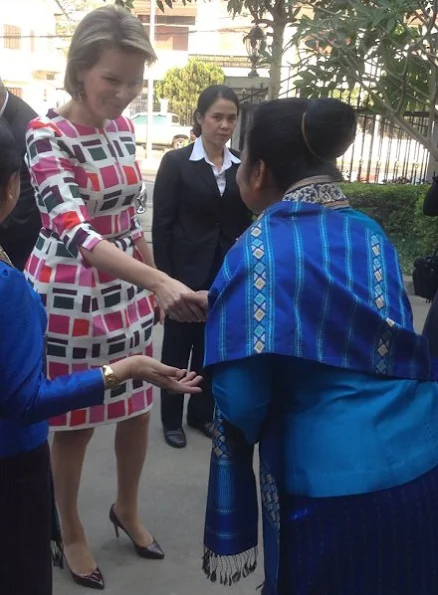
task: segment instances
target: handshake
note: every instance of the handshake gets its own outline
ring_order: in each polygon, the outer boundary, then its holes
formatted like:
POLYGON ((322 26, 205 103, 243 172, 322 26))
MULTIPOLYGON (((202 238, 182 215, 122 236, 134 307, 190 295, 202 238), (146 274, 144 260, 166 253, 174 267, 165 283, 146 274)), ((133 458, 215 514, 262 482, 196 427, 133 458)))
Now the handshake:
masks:
POLYGON ((183 323, 204 322, 206 321, 208 310, 208 291, 204 290, 198 291, 194 291, 190 289, 182 283, 168 276, 163 284, 155 289, 155 294, 157 298, 160 311, 160 321, 163 322, 166 316, 172 320, 183 323))

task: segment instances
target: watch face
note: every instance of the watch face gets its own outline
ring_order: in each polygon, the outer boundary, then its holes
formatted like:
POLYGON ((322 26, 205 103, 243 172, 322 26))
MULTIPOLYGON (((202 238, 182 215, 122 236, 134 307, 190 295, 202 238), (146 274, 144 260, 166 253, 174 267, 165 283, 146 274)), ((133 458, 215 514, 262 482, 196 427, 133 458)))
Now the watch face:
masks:
POLYGON ((108 380, 111 387, 114 388, 118 383, 115 377, 111 372, 108 376, 108 380))
POLYGON ((104 369, 104 374, 106 382, 107 387, 110 389, 116 388, 119 386, 119 382, 109 366, 105 366, 104 369))

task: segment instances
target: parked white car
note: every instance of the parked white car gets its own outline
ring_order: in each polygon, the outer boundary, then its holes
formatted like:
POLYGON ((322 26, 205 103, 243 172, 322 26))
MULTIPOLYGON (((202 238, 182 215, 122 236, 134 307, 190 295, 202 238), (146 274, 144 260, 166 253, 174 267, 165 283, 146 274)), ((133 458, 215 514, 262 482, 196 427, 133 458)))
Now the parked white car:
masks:
MULTIPOLYGON (((152 123, 152 145, 162 147, 171 147, 175 149, 182 148, 189 142, 191 127, 185 127, 180 125, 178 116, 172 113, 166 113, 154 112, 152 123)), ((146 145, 148 132, 148 114, 145 112, 140 112, 130 117, 135 129, 136 144, 142 145, 146 145)))

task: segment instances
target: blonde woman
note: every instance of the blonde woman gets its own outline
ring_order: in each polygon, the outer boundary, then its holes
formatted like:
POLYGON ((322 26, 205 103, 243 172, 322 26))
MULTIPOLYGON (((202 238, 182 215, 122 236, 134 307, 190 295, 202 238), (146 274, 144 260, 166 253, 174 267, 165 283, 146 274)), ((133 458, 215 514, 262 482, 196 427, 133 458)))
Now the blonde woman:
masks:
MULTIPOLYGON (((91 12, 80 23, 73 36, 68 58, 65 86, 72 98, 68 103, 31 123, 27 137, 27 156, 42 218, 43 227, 27 268, 28 279, 42 298, 48 313, 47 342, 48 373, 51 378, 117 361, 129 355, 151 354, 151 337, 154 321, 154 298, 146 289, 154 293, 162 310, 177 320, 195 321, 202 318, 202 312, 185 305, 181 298, 192 292, 186 286, 157 270, 135 214, 135 198, 140 188, 141 174, 135 159, 135 144, 132 123, 121 115, 142 88, 144 67, 155 60, 155 53, 140 21, 122 8, 107 6, 91 12)), ((163 551, 141 521, 138 510, 138 488, 147 448, 149 413, 152 403, 152 387, 140 381, 128 380, 119 384, 115 378, 108 403, 62 415, 51 420, 54 436, 52 457, 57 503, 60 511, 65 557, 74 581, 85 586, 102 589, 105 581, 88 546, 77 505, 82 468, 87 446, 97 425, 116 423, 115 450, 117 465, 117 495, 109 513, 116 530, 122 529, 132 541, 137 554, 145 558, 163 559, 163 551)))

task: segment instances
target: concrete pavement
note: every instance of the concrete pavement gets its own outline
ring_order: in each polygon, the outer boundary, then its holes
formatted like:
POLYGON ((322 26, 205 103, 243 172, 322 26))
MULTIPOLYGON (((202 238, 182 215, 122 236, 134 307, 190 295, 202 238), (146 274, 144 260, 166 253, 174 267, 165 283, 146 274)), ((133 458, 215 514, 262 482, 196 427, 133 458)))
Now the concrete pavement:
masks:
MULTIPOLYGON (((114 500, 116 491, 116 476, 113 449, 114 425, 97 429, 88 450, 84 470, 80 500, 80 509, 90 544, 106 580, 106 588, 104 592, 108 595, 219 595, 228 592, 228 588, 211 584, 204 576, 201 569, 203 527, 209 460, 209 441, 191 429, 187 430, 188 448, 179 451, 170 448, 164 443, 159 418, 159 406, 154 406, 152 414, 149 453, 141 482, 140 499, 141 514, 146 524, 165 550, 166 558, 162 561, 151 561, 139 559, 125 535, 117 540, 108 519, 109 509, 114 500)), ((87 591, 73 583, 67 571, 55 571, 54 595, 78 595, 87 591)), ((230 590, 230 595, 248 595, 256 592, 256 587, 262 582, 261 559, 258 572, 230 590)), ((429 306, 422 299, 412 297, 416 329, 421 330, 429 306)), ((155 353, 159 356, 162 338, 162 328, 157 326, 154 336, 155 353)), ((148 235, 150 231, 151 208, 141 219, 148 235)), ((149 198, 152 199, 152 185, 148 184, 149 198)), ((155 399, 157 405, 158 394, 156 390, 155 399)))

